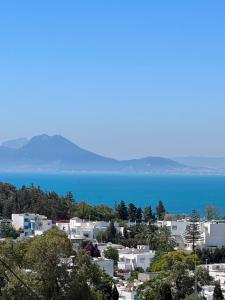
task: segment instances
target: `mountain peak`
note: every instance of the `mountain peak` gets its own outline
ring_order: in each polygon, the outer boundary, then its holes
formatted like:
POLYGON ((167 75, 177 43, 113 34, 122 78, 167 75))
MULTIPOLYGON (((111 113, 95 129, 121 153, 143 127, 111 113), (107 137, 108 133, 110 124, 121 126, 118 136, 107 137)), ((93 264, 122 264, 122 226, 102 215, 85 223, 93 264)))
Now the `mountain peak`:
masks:
POLYGON ((76 145, 61 135, 54 135, 40 134, 42 135, 33 136, 35 137, 31 138, 28 144, 28 145, 35 144, 42 144, 40 145, 48 144, 52 144, 56 143, 67 144, 71 145, 76 146, 76 145))
POLYGON ((93 153, 78 146, 64 137, 58 134, 54 135, 43 134, 32 137, 23 147, 10 152, 9 149, 0 149, 0 165, 6 169, 10 169, 28 171, 49 171, 54 172, 63 171, 108 172, 151 173, 161 173, 182 172, 184 166, 171 160, 159 157, 151 157, 140 159, 124 161, 120 161, 93 153))
POLYGON ((54 135, 42 134, 40 135, 39 135, 32 137, 30 141, 35 140, 45 141, 49 140, 60 139, 66 140, 66 138, 60 135, 56 134, 54 135))

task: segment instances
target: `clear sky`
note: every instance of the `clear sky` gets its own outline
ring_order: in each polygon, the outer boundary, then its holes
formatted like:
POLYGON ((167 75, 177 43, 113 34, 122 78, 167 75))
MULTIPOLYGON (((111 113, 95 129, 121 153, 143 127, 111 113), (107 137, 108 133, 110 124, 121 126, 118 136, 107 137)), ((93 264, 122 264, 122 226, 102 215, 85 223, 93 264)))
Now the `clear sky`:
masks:
POLYGON ((62 1, 52 0, 24 1, 1 1, 0 11, 0 141, 18 137, 29 137, 43 133, 52 134, 61 134, 83 147, 98 153, 118 158, 140 157, 151 155, 171 156, 182 155, 198 155, 225 156, 225 0, 176 0, 112 0, 86 0, 62 1))

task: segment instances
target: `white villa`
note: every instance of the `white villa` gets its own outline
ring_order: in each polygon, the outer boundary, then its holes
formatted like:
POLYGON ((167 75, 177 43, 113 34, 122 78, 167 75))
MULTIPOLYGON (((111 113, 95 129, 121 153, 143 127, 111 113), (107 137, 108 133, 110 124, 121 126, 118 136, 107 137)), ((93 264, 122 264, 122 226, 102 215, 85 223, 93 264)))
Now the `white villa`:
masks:
POLYGON ((48 219, 47 218, 46 216, 37 214, 29 213, 22 213, 20 214, 12 214, 12 224, 15 228, 17 230, 23 230, 23 236, 26 237, 31 237, 36 235, 40 235, 44 232, 52 228, 52 221, 48 219))
MULTIPOLYGON (((109 222, 101 221, 91 221, 83 220, 77 217, 75 217, 71 219, 67 221, 67 220, 58 221, 54 224, 59 228, 67 233, 69 238, 73 240, 85 240, 83 239, 90 240, 95 240, 98 233, 101 232, 105 231, 108 227, 109 226, 109 222)), ((118 232, 121 228, 118 227, 118 224, 114 224, 118 232)))
POLYGON ((137 246, 137 249, 133 248, 125 248, 118 251, 119 253, 118 269, 123 270, 133 270, 136 268, 143 268, 143 270, 145 270, 149 267, 152 260, 155 255, 155 251, 151 250, 149 250, 149 246, 144 245, 141 245, 137 246))
MULTIPOLYGON (((197 246, 200 248, 216 248, 216 247, 220 248, 225 245, 225 221, 223 220, 216 221, 212 220, 214 221, 207 221, 201 222, 199 223, 201 231, 202 231, 202 241, 197 242, 197 246)), ((177 244, 177 248, 180 249, 191 249, 191 245, 190 244, 186 244, 184 239, 184 235, 187 225, 190 224, 189 220, 187 219, 182 219, 184 220, 170 221, 159 221, 156 223, 160 226, 165 226, 169 228, 171 232, 171 234, 175 239, 177 244)))
MULTIPOLYGON (((222 291, 225 297, 225 263, 220 263, 218 264, 209 264, 201 265, 201 267, 205 268, 209 271, 209 275, 216 281, 219 281, 221 286, 222 291)), ((202 295, 208 300, 213 300, 213 296, 214 286, 204 286, 202 291, 202 295)))

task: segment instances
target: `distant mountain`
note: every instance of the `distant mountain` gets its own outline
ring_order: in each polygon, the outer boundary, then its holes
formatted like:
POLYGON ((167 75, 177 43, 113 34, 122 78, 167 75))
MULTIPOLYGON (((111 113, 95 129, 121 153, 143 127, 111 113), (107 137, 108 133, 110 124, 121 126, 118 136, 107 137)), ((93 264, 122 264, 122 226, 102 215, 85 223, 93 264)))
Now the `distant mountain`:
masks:
POLYGON ((125 160, 121 161, 96 154, 81 148, 60 135, 48 136, 47 134, 34 137, 23 146, 17 149, 10 147, 0 146, 0 171, 15 171, 19 172, 23 171, 30 172, 28 171, 49 172, 102 172, 146 173, 153 174, 167 174, 188 173, 192 171, 183 165, 170 159, 158 157, 149 157, 141 159, 125 160))
POLYGON ((18 149, 24 146, 28 141, 28 139, 26 138, 19 138, 17 139, 9 140, 2 143, 2 146, 14 149, 18 149))
POLYGON ((147 157, 145 158, 120 161, 121 166, 128 171, 132 172, 153 173, 157 174, 158 173, 174 173, 178 172, 178 173, 183 171, 187 168, 185 166, 181 164, 170 159, 159 157, 147 157))
POLYGON ((177 157, 173 159, 179 163, 187 165, 192 167, 205 168, 215 169, 217 170, 221 169, 225 169, 225 157, 202 157, 193 156, 189 156, 185 157, 177 157))

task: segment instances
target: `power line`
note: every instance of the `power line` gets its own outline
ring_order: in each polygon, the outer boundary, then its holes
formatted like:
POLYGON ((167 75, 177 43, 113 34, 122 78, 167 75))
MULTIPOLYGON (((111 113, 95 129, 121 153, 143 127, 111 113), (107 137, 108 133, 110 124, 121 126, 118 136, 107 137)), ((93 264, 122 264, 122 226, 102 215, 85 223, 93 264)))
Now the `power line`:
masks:
POLYGON ((31 294, 36 295, 34 296, 38 299, 41 299, 26 283, 18 276, 6 262, 0 258, 0 261, 4 267, 10 271, 13 275, 14 276, 18 279, 16 280, 19 280, 25 288, 31 292, 31 294))

